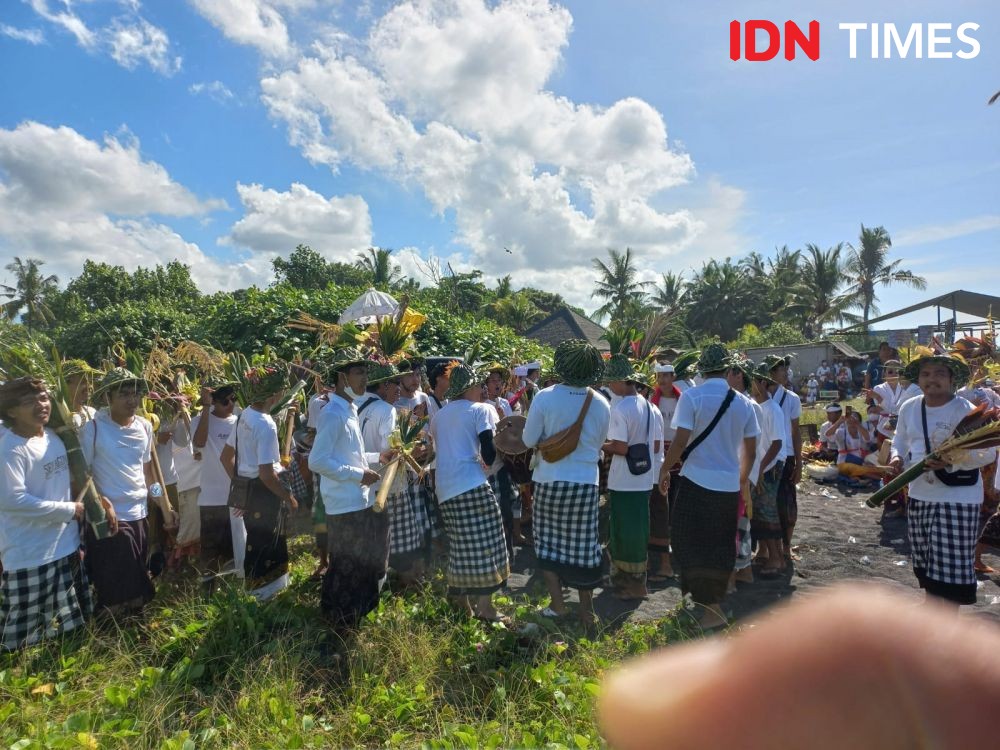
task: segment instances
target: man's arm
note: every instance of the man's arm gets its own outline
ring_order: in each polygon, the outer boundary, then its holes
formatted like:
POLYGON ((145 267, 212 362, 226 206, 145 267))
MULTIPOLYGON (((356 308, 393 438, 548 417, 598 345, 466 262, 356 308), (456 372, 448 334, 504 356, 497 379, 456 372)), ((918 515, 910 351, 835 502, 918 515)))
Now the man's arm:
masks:
POLYGON ((740 479, 740 486, 743 487, 749 482, 749 477, 755 460, 757 439, 756 437, 745 437, 743 440, 743 450, 741 454, 740 479))
POLYGON ((210 420, 210 413, 211 405, 203 408, 200 414, 196 419, 198 423, 192 440, 194 447, 200 449, 206 447, 210 420))
POLYGON ((792 430, 793 450, 793 456, 795 463, 793 478, 797 484, 801 479, 802 469, 802 445, 799 418, 791 419, 792 430))

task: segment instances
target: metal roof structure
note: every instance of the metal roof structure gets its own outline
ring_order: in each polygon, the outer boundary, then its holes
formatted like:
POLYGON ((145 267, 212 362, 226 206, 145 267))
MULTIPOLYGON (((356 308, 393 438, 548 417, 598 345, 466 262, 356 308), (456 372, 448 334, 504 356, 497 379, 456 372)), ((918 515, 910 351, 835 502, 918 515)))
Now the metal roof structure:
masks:
MULTIPOLYGON (((991 316, 993 311, 1000 315, 1000 297, 963 290, 957 290, 869 320, 867 326, 908 314, 925 308, 938 307, 938 324, 941 324, 940 313, 942 308, 955 314, 960 313, 976 317, 983 320, 991 316)), ((865 323, 859 323, 845 328, 841 332, 849 331, 864 327, 865 323)))

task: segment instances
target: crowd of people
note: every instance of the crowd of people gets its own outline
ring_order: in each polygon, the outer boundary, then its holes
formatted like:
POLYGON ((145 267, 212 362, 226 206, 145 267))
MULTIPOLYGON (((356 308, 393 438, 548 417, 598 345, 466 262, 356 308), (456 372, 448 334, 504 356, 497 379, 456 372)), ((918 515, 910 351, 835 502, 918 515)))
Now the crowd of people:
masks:
MULTIPOLYGON (((802 398, 789 383, 790 359, 772 355, 756 363, 718 343, 700 351, 694 373, 678 372, 666 357, 644 365, 619 354, 607 358, 584 340, 560 343, 550 365, 464 362, 458 358, 373 360, 370 350, 340 346, 308 364, 316 384, 300 415, 287 396, 298 376, 280 360, 250 368, 239 380, 205 379, 196 405, 174 396, 155 426, 141 411, 150 383, 121 366, 99 375, 82 363, 63 369, 72 394, 73 429, 112 533, 98 536, 72 478, 66 443, 50 426, 50 384, 29 376, 0 384, 0 536, 2 649, 14 650, 80 626, 90 617, 133 618, 155 597, 155 578, 166 567, 191 566, 210 590, 225 576, 241 578, 252 595, 267 600, 289 585, 288 523, 297 509, 312 516, 321 589, 318 605, 333 629, 349 633, 377 604, 390 570, 402 588, 424 582, 431 565, 443 564, 451 601, 470 615, 491 622, 509 621, 494 605, 493 594, 506 586, 516 548, 530 547, 551 599, 538 615, 556 619, 571 616, 564 588, 580 593, 576 615, 586 627, 594 624, 593 591, 604 587, 623 600, 637 600, 674 579, 695 604, 701 626, 708 631, 728 624, 722 604, 737 582, 781 576, 793 562, 797 496, 803 470, 802 398)), ((841 463, 864 462, 866 453, 887 441, 884 477, 924 460, 978 403, 996 407, 1000 398, 989 386, 967 387, 972 372, 958 357, 929 354, 907 363, 882 358, 876 382, 865 382, 869 419, 831 403, 818 448, 841 463)), ((975 601, 976 546, 984 527, 1000 529, 985 497, 994 495, 996 452, 990 448, 952 464, 933 459, 904 495, 916 578, 929 595, 963 605, 975 601)))

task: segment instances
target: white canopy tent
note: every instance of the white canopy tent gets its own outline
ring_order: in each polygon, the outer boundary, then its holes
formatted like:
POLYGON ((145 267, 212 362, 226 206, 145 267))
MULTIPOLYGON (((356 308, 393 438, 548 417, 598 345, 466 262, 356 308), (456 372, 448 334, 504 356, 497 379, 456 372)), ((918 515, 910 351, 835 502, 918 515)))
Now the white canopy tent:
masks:
POLYGON ((374 288, 370 288, 348 306, 340 316, 339 323, 346 323, 350 322, 365 325, 375 323, 379 317, 394 315, 399 309, 399 303, 389 294, 379 291, 374 288))

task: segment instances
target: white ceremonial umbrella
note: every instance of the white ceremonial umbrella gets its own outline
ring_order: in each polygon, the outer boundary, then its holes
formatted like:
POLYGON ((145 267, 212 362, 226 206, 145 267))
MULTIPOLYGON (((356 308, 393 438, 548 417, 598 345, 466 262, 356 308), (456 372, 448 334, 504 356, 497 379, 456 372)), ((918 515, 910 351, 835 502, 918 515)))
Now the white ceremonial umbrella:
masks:
POLYGON ((393 315, 399 310, 399 303, 389 294, 379 291, 374 288, 370 288, 347 307, 340 317, 339 322, 344 323, 352 322, 365 325, 377 322, 377 318, 389 315, 393 315))

